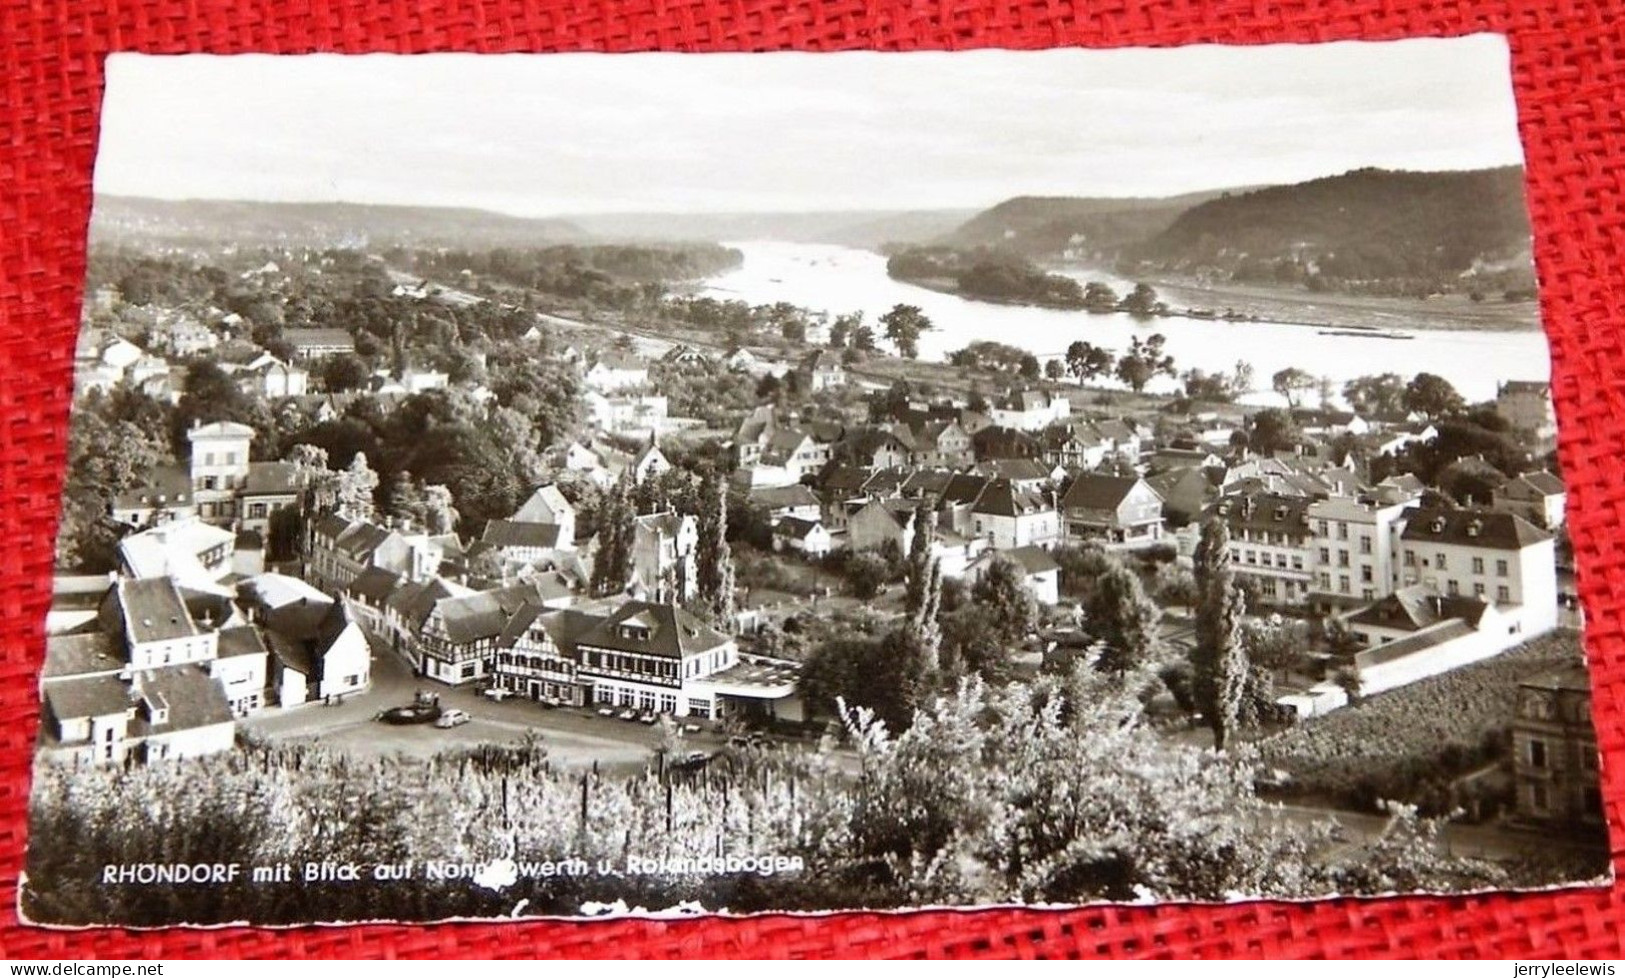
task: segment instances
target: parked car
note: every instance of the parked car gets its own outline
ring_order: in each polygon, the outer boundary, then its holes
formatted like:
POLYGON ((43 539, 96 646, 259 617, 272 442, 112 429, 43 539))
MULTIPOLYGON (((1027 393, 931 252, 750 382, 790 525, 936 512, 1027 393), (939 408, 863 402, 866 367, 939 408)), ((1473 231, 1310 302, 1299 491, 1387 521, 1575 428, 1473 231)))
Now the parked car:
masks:
POLYGON ((435 722, 436 728, 447 729, 468 723, 473 718, 466 712, 461 710, 454 709, 443 712, 435 722))
POLYGON ((684 724, 681 729, 685 733, 700 733, 703 729, 701 724, 689 722, 691 723, 684 724))
POLYGON ((619 719, 626 721, 634 721, 638 719, 639 715, 636 709, 628 707, 622 710, 618 715, 619 719))
POLYGON ((498 687, 490 687, 481 691, 483 696, 495 702, 500 702, 513 695, 513 691, 498 687))
POLYGON ((605 705, 598 708, 596 712, 599 716, 608 718, 616 716, 616 710, 611 706, 605 705))
POLYGON ((657 715, 653 712, 645 711, 639 715, 638 720, 642 723, 648 725, 652 725, 656 723, 657 719, 657 715))
POLYGON ((420 691, 414 695, 414 701, 410 704, 384 710, 375 715, 375 720, 394 725, 405 725, 426 723, 437 720, 442 714, 437 695, 430 694, 420 691))

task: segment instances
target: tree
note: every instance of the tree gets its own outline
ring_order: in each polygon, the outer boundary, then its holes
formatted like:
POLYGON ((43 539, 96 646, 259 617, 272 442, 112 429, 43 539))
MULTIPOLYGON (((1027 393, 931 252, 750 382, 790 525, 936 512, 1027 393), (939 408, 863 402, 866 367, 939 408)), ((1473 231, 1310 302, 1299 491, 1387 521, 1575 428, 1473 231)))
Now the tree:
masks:
POLYGON ((378 496, 384 513, 401 519, 414 526, 422 523, 425 514, 423 497, 418 485, 413 480, 410 472, 399 468, 383 481, 378 496))
POLYGON ((938 673, 941 668, 942 628, 939 619, 943 578, 939 559, 928 556, 921 601, 908 623, 919 646, 919 664, 923 673, 922 680, 938 673))
POLYGON ((1047 379, 1053 382, 1059 382, 1066 374, 1066 367, 1060 359, 1056 358, 1050 358, 1044 362, 1044 374, 1047 379))
POLYGON ((1155 574, 1156 598, 1166 606, 1172 605, 1192 608, 1196 605, 1199 594, 1193 571, 1171 562, 1158 565, 1155 574))
POLYGON ((833 349, 844 349, 853 338, 857 329, 863 325, 863 312, 837 315, 831 324, 828 335, 828 346, 833 349))
POLYGON ((1085 284, 1083 302, 1085 309, 1092 313, 1103 313, 1115 311, 1119 305, 1119 298, 1113 289, 1103 282, 1092 281, 1085 284))
POLYGON ((845 572, 854 595, 863 600, 873 599, 889 577, 889 569, 885 560, 874 551, 862 551, 852 556, 846 563, 845 572))
POLYGON ((921 502, 914 514, 913 530, 907 557, 907 578, 905 583, 904 614, 915 617, 926 602, 929 577, 933 564, 932 550, 934 538, 935 516, 928 504, 921 502))
POLYGON ((1159 621, 1162 612, 1145 594, 1138 576, 1119 561, 1113 561, 1099 580, 1085 609, 1084 627, 1091 636, 1104 645, 1095 666, 1101 670, 1118 677, 1151 664, 1160 650, 1159 621))
POLYGON ((1223 750, 1228 737, 1239 725, 1249 668, 1239 632, 1245 603, 1233 577, 1227 525, 1219 518, 1211 518, 1203 525, 1194 557, 1194 571, 1200 593, 1195 630, 1195 641, 1191 650, 1193 695, 1214 734, 1216 748, 1223 750))
POLYGON ((1147 283, 1137 283, 1131 293, 1122 300, 1121 310, 1137 318, 1148 318, 1156 313, 1158 305, 1157 292, 1147 283))
POLYGON ((1255 667, 1269 670, 1273 673, 1283 675, 1301 663, 1308 645, 1308 632, 1302 624, 1291 620, 1258 620, 1244 624, 1241 635, 1248 661, 1255 667))
POLYGON ((862 353, 872 353, 877 350, 876 337, 873 328, 865 324, 859 324, 852 330, 850 349, 862 353))
POLYGON ((353 353, 348 353, 328 357, 323 360, 317 371, 326 391, 336 393, 360 389, 366 386, 371 376, 371 371, 365 361, 353 353))
POLYGON ((1439 375, 1423 372, 1417 374, 1405 387, 1404 404, 1407 410, 1416 412, 1436 420, 1465 410, 1465 401, 1450 383, 1439 375))
POLYGON ((1251 415, 1248 443, 1252 450, 1261 455, 1270 455, 1278 451, 1294 451, 1302 441, 1302 435, 1291 415, 1286 410, 1278 408, 1266 408, 1251 415))
POLYGON ((452 533, 459 518, 450 489, 443 485, 425 485, 422 489, 424 520, 428 533, 436 535, 452 533))
POLYGON ((1399 418, 1406 414, 1406 383, 1400 375, 1393 373, 1360 376, 1349 381, 1344 385, 1342 393, 1351 410, 1362 417, 1399 418))
POLYGON ((1030 353, 1026 353, 1020 358, 1019 373, 1022 378, 1031 381, 1037 381, 1041 375, 1041 365, 1036 356, 1030 353))
POLYGON ((1234 397, 1240 397, 1252 392, 1255 384, 1256 373, 1253 365, 1244 360, 1237 360, 1230 381, 1230 389, 1234 397))
POLYGON ((1109 373, 1112 369, 1115 359, 1110 351, 1085 341, 1074 341, 1068 347, 1066 354, 1066 370, 1081 383, 1109 373))
POLYGON ((915 360, 918 355, 918 341, 921 334, 933 328, 933 324, 918 306, 898 304, 878 319, 886 338, 892 342, 902 357, 915 360))
POLYGON ((1142 392, 1148 383, 1158 375, 1176 376, 1174 361, 1172 357, 1164 353, 1165 337, 1161 334, 1153 334, 1144 340, 1137 336, 1132 339, 1129 351, 1117 360, 1116 377, 1128 385, 1137 393, 1142 392))
POLYGON ((355 520, 371 520, 374 516, 374 493, 379 485, 379 476, 369 467, 366 452, 358 452, 344 471, 339 474, 337 489, 337 503, 340 514, 355 520))
POLYGON ((629 472, 624 474, 604 501, 598 516, 599 551, 593 565, 592 590, 599 595, 618 593, 624 589, 632 571, 632 550, 635 531, 635 513, 632 498, 631 476, 629 472))
POLYGON ((1316 389, 1317 379, 1308 372, 1295 367, 1287 367, 1272 375, 1272 389, 1286 400, 1289 407, 1295 409, 1300 406, 1300 400, 1304 393, 1316 389))
POLYGON ((699 530, 696 557, 697 596, 707 607, 715 620, 731 631, 735 614, 735 569, 728 538, 728 508, 726 486, 716 474, 707 471, 701 482, 699 530))

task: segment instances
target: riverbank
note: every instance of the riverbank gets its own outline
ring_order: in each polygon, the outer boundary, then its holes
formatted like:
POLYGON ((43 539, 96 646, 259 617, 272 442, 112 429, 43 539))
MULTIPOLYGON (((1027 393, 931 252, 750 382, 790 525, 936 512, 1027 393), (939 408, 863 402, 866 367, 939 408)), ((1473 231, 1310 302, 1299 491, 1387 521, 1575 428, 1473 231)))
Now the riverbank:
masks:
MULTIPOLYGON (((1467 295, 1449 295, 1426 299, 1310 292, 1305 289, 1249 283, 1212 283, 1185 277, 1164 275, 1145 279, 1170 307, 1180 307, 1187 317, 1234 321, 1313 326, 1324 329, 1390 331, 1430 330, 1441 331, 1534 331, 1540 329, 1539 308, 1537 301, 1506 302, 1498 298, 1475 302, 1467 295)), ((1092 270, 1073 268, 1073 274, 1085 275, 1092 270)))
MULTIPOLYGON (((1141 317, 1146 322, 1169 318, 1306 327, 1383 338, 1409 338, 1403 333, 1413 330, 1512 331, 1540 329, 1538 302, 1507 302, 1494 298, 1475 303, 1465 294, 1422 299, 1323 293, 1265 285, 1203 282, 1192 279, 1165 276, 1143 280, 1155 289, 1166 310, 1141 317)), ((890 277, 895 281, 969 301, 1009 307, 1023 307, 1101 315, 1124 312, 1120 309, 1089 309, 1084 306, 983 296, 961 289, 953 279, 890 277)), ((1082 280, 1098 274, 1097 270, 1055 265, 1050 271, 1065 272, 1082 280)))

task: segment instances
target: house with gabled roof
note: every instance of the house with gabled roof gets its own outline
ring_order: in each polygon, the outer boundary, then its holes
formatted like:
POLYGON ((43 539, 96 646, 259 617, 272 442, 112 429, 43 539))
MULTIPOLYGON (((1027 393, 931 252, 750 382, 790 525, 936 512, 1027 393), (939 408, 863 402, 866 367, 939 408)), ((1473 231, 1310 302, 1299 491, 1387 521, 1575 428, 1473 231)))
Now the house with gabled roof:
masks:
POLYGON ((1071 545, 1094 543, 1111 548, 1129 548, 1149 546, 1161 539, 1163 534, 1163 503, 1161 497, 1142 478, 1083 473, 1075 478, 1062 497, 1060 506, 1064 540, 1071 545))
POLYGON ((326 601, 304 600, 265 610, 262 617, 265 638, 271 652, 271 680, 280 705, 290 707, 318 701, 329 702, 363 691, 370 685, 371 650, 366 637, 343 597, 326 601))
POLYGON ((972 470, 977 474, 992 478, 1007 480, 1018 489, 1029 492, 1042 493, 1054 487, 1065 477, 1067 471, 1057 466, 1051 466, 1037 459, 1025 458, 1009 459, 989 459, 975 464, 972 470))
POLYGON ((789 517, 810 521, 821 521, 821 503, 817 494, 807 485, 798 483, 793 485, 780 487, 767 487, 751 490, 746 497, 746 505, 764 516, 770 526, 776 525, 780 520, 789 517))
POLYGON ((1175 528, 1194 522, 1217 494, 1217 484, 1224 474, 1218 470, 1205 470, 1194 467, 1183 467, 1148 476, 1145 481, 1163 500, 1163 511, 1166 527, 1175 528))
POLYGON ((1027 432, 1037 432, 1066 420, 1071 415, 1071 405, 1066 395, 1050 391, 1036 390, 1022 390, 1000 400, 992 406, 989 412, 995 425, 1027 432))
POLYGON ((1492 496, 1492 509, 1518 514, 1543 529, 1555 530, 1565 523, 1566 487, 1560 478, 1547 471, 1535 471, 1520 475, 1495 489, 1492 496))
POLYGON ((435 601, 409 645, 412 657, 422 675, 450 684, 462 684, 485 678, 489 673, 499 640, 513 616, 527 603, 539 603, 539 591, 529 583, 441 598, 435 601))
POLYGON ((803 356, 798 365, 797 370, 802 379, 804 389, 810 392, 815 392, 846 385, 848 377, 840 352, 829 349, 815 349, 803 356))
POLYGON ((342 591, 368 567, 379 567, 407 576, 419 576, 413 548, 400 533, 365 521, 351 519, 332 513, 318 517, 311 525, 307 565, 308 577, 321 588, 334 592, 342 591))
POLYGON ((883 549, 890 543, 895 544, 900 553, 906 553, 914 525, 916 511, 921 503, 900 497, 871 499, 849 517, 847 524, 848 547, 854 551, 883 549))
POLYGON ((596 358, 584 372, 584 380, 587 387, 603 395, 647 386, 649 382, 648 364, 638 358, 620 354, 609 354, 596 358))
POLYGON ((786 516, 772 526, 772 544, 775 551, 786 551, 799 554, 810 559, 817 559, 826 556, 833 548, 832 537, 819 519, 806 519, 794 516, 786 516))
POLYGON ((972 464, 975 459, 974 447, 970 433, 954 418, 917 421, 909 425, 913 446, 913 462, 918 465, 957 468, 972 464))
POLYGON ((963 576, 967 583, 974 583, 997 560, 1009 561, 1017 568, 1023 586, 1039 605, 1051 607, 1059 602, 1059 565, 1049 551, 1042 547, 1024 546, 1002 550, 988 550, 969 564, 963 576))
POLYGON ((1018 488, 1008 479, 996 478, 987 480, 969 509, 971 532, 976 536, 986 539, 993 548, 1001 550, 1022 547, 1054 548, 1061 542, 1060 518, 1056 508, 1047 495, 1018 488))
POLYGON ((977 459, 992 459, 1043 458, 1045 446, 1038 436, 1032 433, 1008 427, 989 426, 972 433, 973 450, 977 459))

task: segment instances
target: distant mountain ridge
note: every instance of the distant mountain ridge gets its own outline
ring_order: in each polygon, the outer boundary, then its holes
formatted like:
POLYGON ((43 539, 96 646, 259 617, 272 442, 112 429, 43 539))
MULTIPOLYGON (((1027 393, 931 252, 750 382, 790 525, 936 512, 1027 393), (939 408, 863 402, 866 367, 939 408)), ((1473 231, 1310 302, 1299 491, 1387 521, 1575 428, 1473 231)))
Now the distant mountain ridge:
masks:
POLYGON ((1480 266, 1525 262, 1531 245, 1521 166, 1469 171, 1428 172, 1361 169, 1331 177, 1219 197, 1189 208, 1164 230, 1127 250, 1127 257, 1174 269, 1193 270, 1209 267, 1254 279, 1291 266, 1311 274, 1347 281, 1408 277, 1424 278, 1460 275, 1480 266))
POLYGON ((285 245, 315 247, 441 246, 446 247, 538 246, 584 240, 588 235, 570 222, 555 218, 523 218, 479 209, 348 203, 183 200, 97 195, 91 221, 91 237, 96 243, 163 242, 174 244, 228 241, 246 245, 285 245))
POLYGON ((1006 200, 980 213, 936 242, 960 248, 996 247, 1034 258, 1054 257, 1074 246, 1100 255, 1145 240, 1166 229, 1189 208, 1237 190, 1215 189, 1162 198, 1118 198, 1021 196, 1006 200))
POLYGON ((640 213, 567 214, 562 217, 594 237, 621 241, 692 240, 727 241, 768 240, 842 245, 860 248, 874 248, 891 241, 928 241, 950 232, 978 213, 973 207, 966 209, 802 212, 640 213))
POLYGON ((963 250, 994 248, 1039 263, 1070 260, 1115 268, 1124 275, 1173 274, 1379 294, 1425 295, 1453 291, 1522 295, 1534 285, 1522 167, 1511 166, 1469 171, 1404 171, 1367 168, 1294 184, 1212 191, 1166 198, 1015 197, 977 215, 936 244, 963 250))
POLYGON ((863 210, 820 212, 664 213, 592 213, 536 218, 515 216, 476 208, 312 202, 276 202, 196 199, 180 200, 98 194, 91 222, 92 239, 99 243, 141 243, 196 244, 224 241, 247 245, 289 245, 315 247, 450 247, 454 248, 529 247, 568 243, 708 241, 768 239, 872 248, 891 241, 929 240, 949 232, 977 213, 975 208, 931 210, 863 210))

